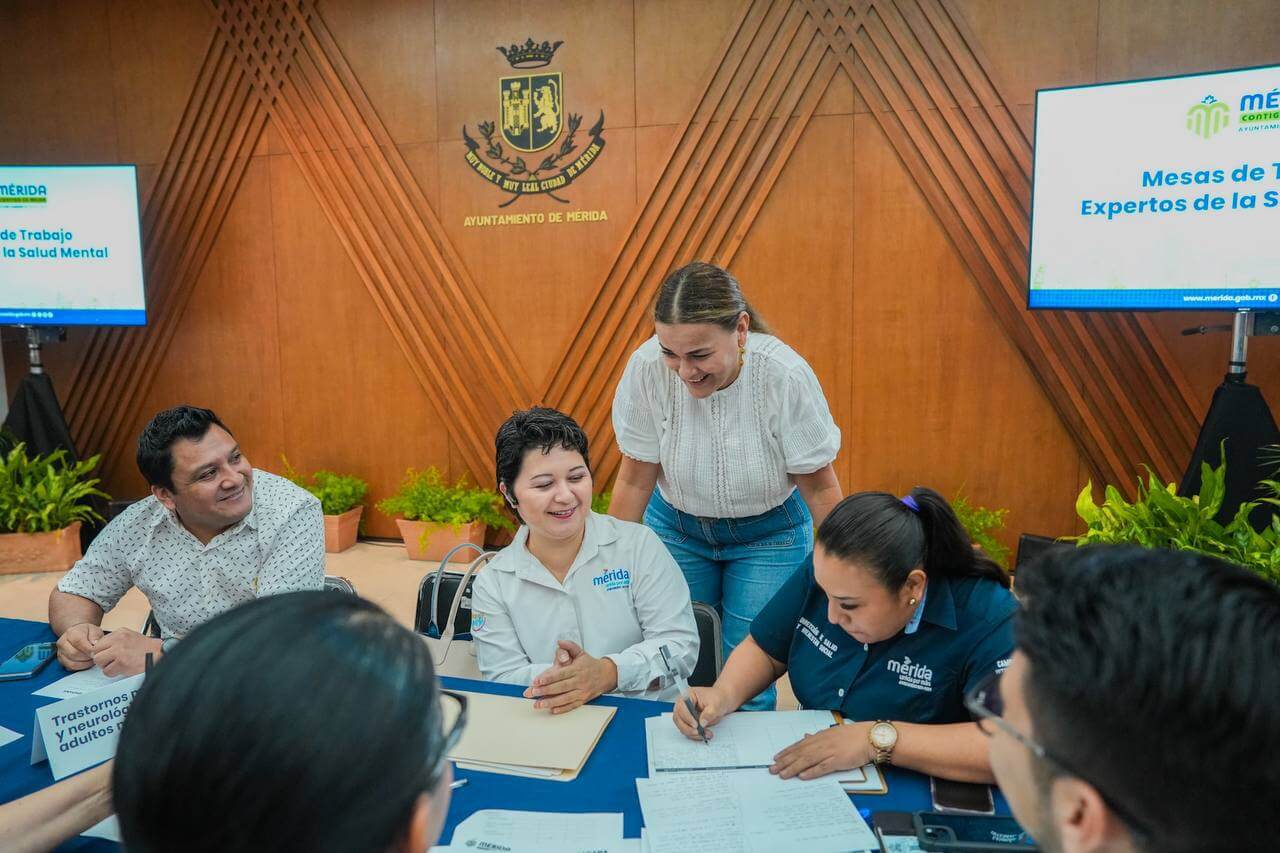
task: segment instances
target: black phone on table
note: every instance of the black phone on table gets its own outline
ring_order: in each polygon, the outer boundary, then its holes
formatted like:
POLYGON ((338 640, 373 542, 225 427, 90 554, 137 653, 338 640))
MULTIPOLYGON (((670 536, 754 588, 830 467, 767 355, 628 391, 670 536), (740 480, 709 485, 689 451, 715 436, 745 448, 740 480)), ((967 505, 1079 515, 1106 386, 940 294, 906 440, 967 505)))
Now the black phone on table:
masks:
POLYGON ((990 785, 946 780, 930 777, 930 787, 933 806, 935 811, 969 814, 994 815, 994 804, 990 785))
POLYGON ((19 650, 0 666, 0 681, 31 678, 41 671, 56 655, 56 644, 52 642, 28 644, 19 650))
POLYGON ((1022 853, 1039 850, 1038 846, 1012 817, 1003 817, 954 814, 934 812, 914 812, 913 819, 917 840, 923 850, 941 853, 1022 853))

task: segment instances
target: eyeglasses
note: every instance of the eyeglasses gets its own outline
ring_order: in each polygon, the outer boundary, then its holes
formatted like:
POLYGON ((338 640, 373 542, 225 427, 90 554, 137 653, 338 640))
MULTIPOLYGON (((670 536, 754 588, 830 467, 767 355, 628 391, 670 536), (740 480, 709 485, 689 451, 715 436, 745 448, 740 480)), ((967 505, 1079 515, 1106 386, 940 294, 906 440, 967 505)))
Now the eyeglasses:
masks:
POLYGON ((964 702, 966 707, 975 717, 978 729, 990 738, 995 733, 983 724, 988 721, 1007 735, 1026 747, 1033 755, 1051 765, 1062 774, 1086 781, 1092 786, 1109 808, 1129 829, 1140 841, 1150 837, 1145 825, 1128 810, 1121 806, 1086 776, 1073 768, 1071 764, 1056 756, 1031 737, 1020 732, 1003 718, 1004 702, 999 689, 1002 672, 992 672, 965 695, 964 702))
POLYGON ((429 777, 428 790, 434 789, 442 776, 449 756, 460 740, 467 722, 467 697, 463 694, 446 690, 440 690, 440 701, 442 712, 442 728, 445 733, 442 750, 429 777))

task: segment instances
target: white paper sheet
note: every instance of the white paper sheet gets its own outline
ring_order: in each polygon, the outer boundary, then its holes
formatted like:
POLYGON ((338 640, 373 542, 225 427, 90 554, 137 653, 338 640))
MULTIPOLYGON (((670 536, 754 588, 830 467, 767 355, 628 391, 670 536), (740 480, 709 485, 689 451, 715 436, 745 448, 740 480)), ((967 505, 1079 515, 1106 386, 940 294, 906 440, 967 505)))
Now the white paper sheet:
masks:
POLYGON ((17 740, 21 739, 24 735, 18 732, 0 726, 0 748, 17 740))
POLYGON ((117 816, 113 814, 107 818, 80 834, 83 836, 100 838, 113 841, 118 843, 122 842, 118 820, 117 816))
POLYGON ((683 771, 769 767, 777 753, 809 734, 824 730, 836 723, 830 711, 783 711, 779 712, 742 712, 730 714, 715 725, 713 738, 706 743, 686 738, 675 726, 670 713, 646 719, 646 738, 651 776, 669 771, 683 771))
POLYGON ((32 695, 61 699, 69 698, 98 690, 112 683, 127 677, 122 675, 114 677, 106 676, 100 668, 95 667, 70 674, 36 691, 32 695))
POLYGON ((645 839, 652 853, 674 853, 696 849, 700 853, 781 853, 786 850, 813 853, 876 850, 879 843, 838 782, 831 778, 806 782, 779 779, 765 772, 735 771, 723 772, 664 773, 650 779, 636 779, 645 825, 645 839))
POLYGON ((596 853, 601 850, 610 853, 623 849, 623 815, 619 813, 551 813, 490 809, 475 812, 457 825, 450 843, 450 847, 484 850, 519 851, 523 853, 596 853))

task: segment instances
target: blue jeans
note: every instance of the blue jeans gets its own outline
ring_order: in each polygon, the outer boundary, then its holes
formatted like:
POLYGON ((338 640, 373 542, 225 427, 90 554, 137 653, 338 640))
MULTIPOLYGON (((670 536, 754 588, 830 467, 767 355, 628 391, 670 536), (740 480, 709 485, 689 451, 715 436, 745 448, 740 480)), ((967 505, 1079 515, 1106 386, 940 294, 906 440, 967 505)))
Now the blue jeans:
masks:
MULTIPOLYGON (((734 648, 747 637, 753 619, 813 550, 813 520, 798 491, 793 491, 786 501, 761 515, 743 518, 718 519, 697 517, 675 509, 655 490, 644 515, 644 523, 658 534, 680 566, 688 584, 692 599, 714 606, 722 616, 725 660, 734 648)), ((773 710, 776 705, 776 688, 772 686, 742 706, 748 710, 773 710)))

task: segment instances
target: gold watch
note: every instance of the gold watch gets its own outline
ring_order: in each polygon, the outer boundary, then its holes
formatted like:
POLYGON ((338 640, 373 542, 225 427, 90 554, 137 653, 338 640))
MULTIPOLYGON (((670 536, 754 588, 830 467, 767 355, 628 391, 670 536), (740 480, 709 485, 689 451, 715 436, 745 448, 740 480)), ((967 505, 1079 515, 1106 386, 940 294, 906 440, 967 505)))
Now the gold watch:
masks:
POLYGON ((899 732, 891 721, 879 720, 868 730, 868 738, 872 748, 876 751, 874 762, 878 767, 890 763, 893 751, 898 741, 899 732))

